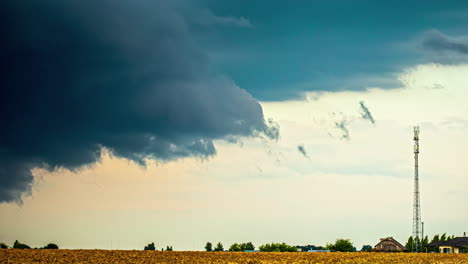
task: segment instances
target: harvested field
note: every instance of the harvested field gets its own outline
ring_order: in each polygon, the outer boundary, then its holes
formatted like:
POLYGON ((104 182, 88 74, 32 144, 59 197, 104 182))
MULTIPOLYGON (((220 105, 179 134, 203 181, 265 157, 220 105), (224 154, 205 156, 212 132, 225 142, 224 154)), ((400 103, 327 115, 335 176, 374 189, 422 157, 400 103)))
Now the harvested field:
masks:
POLYGON ((214 264, 229 263, 275 263, 279 264, 292 263, 325 263, 336 264, 345 263, 350 264, 354 263, 359 264, 401 263, 422 264, 440 263, 449 264, 457 264, 468 263, 468 254, 429 254, 423 253, 419 254, 407 253, 304 253, 272 253, 256 252, 252 253, 236 252, 171 252, 130 250, 42 250, 0 249, 0 263, 6 264, 33 263, 136 263, 201 263, 210 263, 214 264))

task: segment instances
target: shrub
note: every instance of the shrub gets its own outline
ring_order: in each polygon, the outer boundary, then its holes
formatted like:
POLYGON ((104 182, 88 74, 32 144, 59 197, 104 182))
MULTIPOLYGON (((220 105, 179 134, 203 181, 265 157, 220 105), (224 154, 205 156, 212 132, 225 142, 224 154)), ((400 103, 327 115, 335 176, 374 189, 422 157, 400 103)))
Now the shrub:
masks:
POLYGON ((235 243, 231 245, 229 249, 229 251, 241 251, 241 248, 239 244, 235 243))
POLYGON ((350 241, 350 239, 337 239, 335 243, 333 244, 328 244, 327 243, 326 248, 332 251, 347 252, 351 252, 355 251, 355 249, 353 245, 350 241))
POLYGON ((13 248, 18 249, 30 249, 30 247, 28 245, 20 243, 17 239, 14 243, 13 248))
POLYGON ((372 246, 368 245, 363 245, 363 246, 361 250, 363 252, 368 252, 372 250, 372 246))
POLYGON ((144 247, 144 250, 155 250, 155 245, 153 241, 152 243, 151 243, 144 247))
POLYGON ((48 244, 41 249, 59 249, 58 245, 57 245, 53 243, 50 243, 48 244))

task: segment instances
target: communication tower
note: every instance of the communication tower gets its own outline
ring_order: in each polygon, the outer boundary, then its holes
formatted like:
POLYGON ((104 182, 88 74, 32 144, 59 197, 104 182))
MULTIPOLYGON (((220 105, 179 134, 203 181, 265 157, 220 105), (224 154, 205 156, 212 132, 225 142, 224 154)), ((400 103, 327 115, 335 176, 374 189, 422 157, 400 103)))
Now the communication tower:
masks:
POLYGON ((415 125, 414 130, 414 155, 415 159, 414 184, 414 192, 413 215, 413 241, 412 252, 421 252, 421 240, 422 242, 421 233, 421 220, 420 199, 419 184, 418 165, 419 143, 419 127, 415 125))

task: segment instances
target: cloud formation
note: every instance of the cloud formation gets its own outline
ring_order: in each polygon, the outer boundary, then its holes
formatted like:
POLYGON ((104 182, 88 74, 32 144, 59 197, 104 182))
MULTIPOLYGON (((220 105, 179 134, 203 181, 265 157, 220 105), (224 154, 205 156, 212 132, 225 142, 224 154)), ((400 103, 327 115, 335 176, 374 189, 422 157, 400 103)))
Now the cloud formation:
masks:
POLYGON ((145 159, 171 160, 189 156, 206 157, 217 153, 212 140, 265 134, 268 138, 278 138, 278 126, 266 124, 261 106, 252 96, 227 77, 213 75, 207 57, 193 42, 188 29, 187 20, 167 1, 138 0, 134 1, 85 1, 33 0, 25 2, 7 0, 0 3, 1 40, 0 47, 2 76, 1 81, 0 107, 2 115, 2 128, 0 132, 0 202, 21 201, 21 194, 30 192, 32 180, 31 169, 37 167, 76 169, 99 160, 102 147, 109 149, 115 155, 144 164, 145 159))
POLYGON ((254 28, 254 26, 249 19, 244 17, 228 16, 219 16, 215 14, 209 9, 204 9, 193 12, 193 14, 188 13, 188 18, 192 23, 196 25, 207 26, 219 25, 240 27, 243 28, 254 28))
POLYGON ((360 101, 359 104, 360 104, 361 116, 363 119, 368 120, 373 124, 375 124, 375 121, 371 113, 365 104, 365 102, 364 101, 360 101))
POLYGON ((241 27, 250 28, 254 28, 254 26, 250 21, 250 20, 244 17, 226 16, 218 16, 214 14, 211 12, 207 12, 207 13, 206 17, 210 19, 216 24, 225 25, 229 25, 241 27))
POLYGON ((350 138, 349 129, 347 127, 347 123, 346 119, 343 119, 343 120, 335 122, 335 128, 336 128, 341 131, 341 135, 340 139, 345 140, 349 140, 350 138))
POLYGON ((298 151, 306 158, 310 158, 309 157, 306 150, 304 145, 302 144, 301 144, 297 146, 298 151))
POLYGON ((468 54, 468 38, 463 37, 457 38, 448 36, 437 30, 432 30, 425 33, 421 42, 423 47, 430 50, 438 52, 453 52, 461 54, 468 54))

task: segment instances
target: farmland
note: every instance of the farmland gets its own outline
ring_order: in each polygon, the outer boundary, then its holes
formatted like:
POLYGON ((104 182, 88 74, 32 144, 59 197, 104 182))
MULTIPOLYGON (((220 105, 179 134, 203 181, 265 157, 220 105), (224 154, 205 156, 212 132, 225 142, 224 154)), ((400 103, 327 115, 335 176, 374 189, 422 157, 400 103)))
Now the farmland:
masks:
POLYGON ((386 263, 395 263, 428 264, 432 263, 457 264, 468 263, 468 254, 436 254, 388 253, 323 253, 273 253, 255 252, 251 253, 237 252, 172 252, 129 250, 36 250, 2 249, 0 252, 0 263, 16 264, 22 263, 26 264, 31 263, 107 263, 165 263, 169 264, 176 263, 209 263, 213 264, 230 263, 275 263, 279 264, 292 263, 333 263, 362 264, 371 263, 375 264, 386 263))

